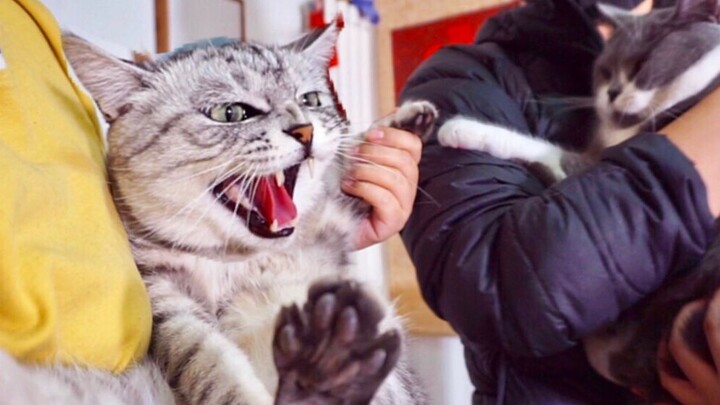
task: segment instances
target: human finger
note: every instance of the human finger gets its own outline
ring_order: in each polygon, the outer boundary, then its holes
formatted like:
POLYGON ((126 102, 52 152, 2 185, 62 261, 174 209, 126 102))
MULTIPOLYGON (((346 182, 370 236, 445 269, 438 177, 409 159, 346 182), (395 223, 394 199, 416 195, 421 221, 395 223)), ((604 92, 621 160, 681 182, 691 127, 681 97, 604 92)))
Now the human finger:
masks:
MULTIPOLYGON (((707 312, 705 317, 704 326, 705 333, 709 348, 712 355, 716 370, 720 364, 720 289, 718 289, 713 296, 707 305, 707 312)), ((720 380, 715 383, 720 384, 720 380)))
POLYGON ((678 314, 673 324, 673 328, 668 343, 668 350, 691 384, 698 391, 706 398, 720 398, 720 381, 718 378, 717 371, 699 357, 688 347, 683 338, 682 333, 687 322, 695 312, 703 309, 707 303, 703 300, 698 300, 685 305, 678 314))
POLYGON ((349 173, 352 180, 374 184, 390 192, 398 202, 403 209, 408 211, 408 215, 414 201, 416 190, 416 183, 409 180, 398 171, 387 167, 365 164, 358 164, 349 173))
POLYGON ((354 155, 358 163, 365 163, 386 168, 390 168, 396 170, 405 179, 411 183, 417 184, 418 178, 418 165, 410 153, 404 150, 386 146, 366 143, 358 147, 354 155))
POLYGON ((419 163, 422 149, 422 142, 418 136, 410 132, 396 128, 386 127, 378 127, 367 132, 365 136, 366 141, 373 144, 381 145, 400 150, 405 151, 410 154, 416 164, 419 163))

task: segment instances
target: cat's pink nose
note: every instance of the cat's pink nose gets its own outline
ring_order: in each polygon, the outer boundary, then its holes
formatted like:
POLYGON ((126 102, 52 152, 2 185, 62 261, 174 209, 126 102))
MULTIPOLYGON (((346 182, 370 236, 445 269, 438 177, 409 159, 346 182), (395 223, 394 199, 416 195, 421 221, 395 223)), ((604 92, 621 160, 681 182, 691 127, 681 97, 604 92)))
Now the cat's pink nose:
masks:
POLYGON ((291 136, 299 142, 305 147, 306 152, 306 156, 310 156, 310 149, 312 144, 313 134, 313 126, 310 124, 300 124, 284 130, 285 133, 291 136))

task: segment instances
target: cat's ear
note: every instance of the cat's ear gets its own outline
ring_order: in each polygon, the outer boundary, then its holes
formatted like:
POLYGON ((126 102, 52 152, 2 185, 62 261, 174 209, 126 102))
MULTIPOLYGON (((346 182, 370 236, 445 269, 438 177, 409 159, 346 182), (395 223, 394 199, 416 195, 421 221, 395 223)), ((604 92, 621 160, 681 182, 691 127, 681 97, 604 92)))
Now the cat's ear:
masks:
POLYGON ((80 81, 96 101, 100 109, 108 122, 113 122, 128 104, 129 97, 135 92, 140 90, 147 81, 150 72, 135 65, 128 61, 124 61, 115 57, 73 34, 65 33, 62 38, 64 51, 67 58, 80 81))
POLYGON ((600 17, 601 21, 605 22, 616 28, 620 26, 626 25, 636 18, 635 16, 627 10, 608 4, 598 3, 597 6, 600 13, 600 17))
POLYGON ((309 58, 314 59, 323 64, 327 65, 333 56, 335 51, 335 47, 339 33, 342 27, 342 20, 338 19, 331 22, 323 28, 315 30, 286 46, 288 48, 301 53, 309 58))
POLYGON ((700 19, 701 20, 706 20, 709 18, 710 20, 717 21, 720 16, 720 4, 718 0, 677 0, 675 15, 678 18, 694 20, 700 19))

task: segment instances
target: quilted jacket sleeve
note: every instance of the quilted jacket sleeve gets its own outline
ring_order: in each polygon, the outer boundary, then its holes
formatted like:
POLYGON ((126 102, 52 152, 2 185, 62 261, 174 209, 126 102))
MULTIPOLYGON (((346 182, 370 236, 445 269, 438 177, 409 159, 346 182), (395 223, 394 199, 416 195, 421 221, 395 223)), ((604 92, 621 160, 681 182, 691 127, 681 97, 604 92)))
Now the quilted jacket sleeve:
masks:
MULTIPOLYGON (((425 146, 420 168, 420 195, 402 236, 416 267, 424 297, 434 311, 452 325, 468 345, 501 344, 509 354, 517 356, 547 356, 572 347, 578 339, 617 317, 619 313, 659 286, 669 273, 694 265, 709 244, 713 234, 713 220, 707 205, 705 188, 692 163, 661 134, 642 134, 615 148, 607 150, 601 162, 591 169, 547 189, 520 165, 482 153, 444 148, 432 142, 425 146)), ((403 99, 430 99, 442 109, 444 115, 466 114, 526 131, 533 126, 523 108, 523 86, 506 73, 500 81, 497 72, 510 70, 469 47, 443 49, 420 68, 405 88, 403 99)))

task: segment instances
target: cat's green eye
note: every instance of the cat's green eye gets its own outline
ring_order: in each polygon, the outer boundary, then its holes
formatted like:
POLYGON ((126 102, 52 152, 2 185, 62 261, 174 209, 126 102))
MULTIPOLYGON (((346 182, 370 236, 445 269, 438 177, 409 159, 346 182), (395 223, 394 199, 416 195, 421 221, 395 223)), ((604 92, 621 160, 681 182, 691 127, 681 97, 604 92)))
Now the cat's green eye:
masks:
POLYGON ((223 105, 217 106, 209 110, 209 117, 214 120, 220 122, 238 122, 244 120, 246 115, 245 110, 240 104, 232 104, 228 105, 223 105))
POLYGON ((219 105, 210 109, 207 114, 214 121, 226 123, 233 123, 243 121, 261 114, 262 112, 250 106, 239 103, 235 103, 233 104, 227 104, 219 105))
POLYGON ((301 103, 306 106, 311 107, 319 107, 322 105, 319 92, 315 91, 311 92, 309 92, 302 95, 301 98, 301 103))

